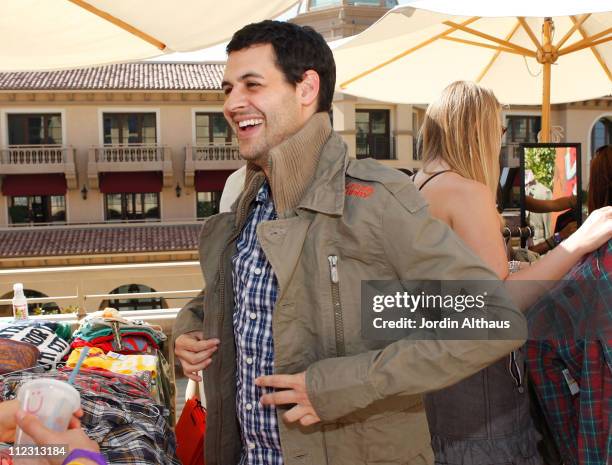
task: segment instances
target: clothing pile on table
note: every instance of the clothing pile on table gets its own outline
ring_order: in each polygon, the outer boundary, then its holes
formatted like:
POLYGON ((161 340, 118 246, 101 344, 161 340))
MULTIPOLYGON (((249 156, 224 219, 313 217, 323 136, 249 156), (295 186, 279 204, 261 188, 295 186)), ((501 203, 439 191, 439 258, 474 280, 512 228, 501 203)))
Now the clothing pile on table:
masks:
POLYGON ((166 338, 160 327, 148 324, 142 321, 135 320, 131 321, 121 317, 117 310, 108 308, 101 312, 97 312, 84 319, 79 328, 74 334, 74 339, 70 347, 75 348, 87 346, 100 348, 106 352, 113 351, 124 354, 135 354, 150 353, 158 349, 166 338))
MULTIPOLYGON (((181 465, 175 454, 176 447, 174 434, 165 418, 161 413, 163 408, 151 399, 147 382, 135 376, 128 376, 100 370, 81 369, 75 380, 74 386, 79 392, 84 415, 81 420, 82 425, 88 436, 99 444, 101 452, 109 464, 122 465, 146 464, 181 465)), ((20 372, 0 377, 0 399, 5 400, 14 398, 20 384, 29 380, 46 377, 66 381, 72 370, 64 368, 54 372, 36 373, 20 372)))
POLYGON ((97 442, 108 463, 117 464, 181 464, 176 456, 175 436, 170 427, 174 420, 174 387, 172 383, 171 370, 160 350, 166 338, 161 328, 144 322, 127 320, 114 309, 108 309, 90 315, 82 321, 73 336, 69 326, 40 320, 25 320, 0 327, 0 338, 7 338, 31 344, 39 349, 38 365, 32 369, 8 373, 0 376, 0 400, 8 400, 15 397, 20 384, 31 379, 47 377, 62 380, 67 379, 85 347, 90 347, 76 378, 75 387, 80 393, 84 416, 81 421, 86 433, 97 442), (67 366, 57 368, 60 361, 67 366))
POLYGON ((64 359, 70 349, 69 341, 71 337, 71 330, 69 326, 60 323, 37 320, 20 320, 11 323, 0 328, 0 338, 10 339, 15 341, 19 341, 31 344, 38 348, 39 353, 38 364, 49 369, 53 368, 64 359))

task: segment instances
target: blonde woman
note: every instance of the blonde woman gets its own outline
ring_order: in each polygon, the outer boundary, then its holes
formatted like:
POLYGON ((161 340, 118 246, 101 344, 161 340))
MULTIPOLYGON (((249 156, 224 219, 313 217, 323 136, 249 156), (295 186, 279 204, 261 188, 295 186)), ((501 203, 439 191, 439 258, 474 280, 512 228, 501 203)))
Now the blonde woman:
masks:
MULTIPOLYGON (((500 105, 492 92, 471 82, 455 82, 446 88, 439 99, 428 107, 421 133, 423 153, 423 169, 413 178, 416 186, 429 203, 430 214, 451 226, 454 231, 502 280, 554 280, 562 278, 582 256, 596 249, 612 236, 612 207, 596 210, 575 233, 535 264, 510 275, 508 261, 501 233, 502 221, 496 209, 495 198, 499 176, 499 156, 503 131, 500 105)), ((427 395, 425 399, 436 463, 469 464, 497 464, 508 463, 530 465, 542 463, 535 444, 539 438, 531 423, 521 355, 515 352, 479 373, 449 388, 427 395)))

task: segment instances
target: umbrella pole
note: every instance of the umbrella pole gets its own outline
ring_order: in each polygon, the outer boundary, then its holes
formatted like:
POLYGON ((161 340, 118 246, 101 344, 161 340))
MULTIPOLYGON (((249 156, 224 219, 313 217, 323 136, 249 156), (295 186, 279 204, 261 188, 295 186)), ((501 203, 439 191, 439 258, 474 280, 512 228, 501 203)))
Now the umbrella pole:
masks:
POLYGON ((551 63, 543 63, 543 96, 541 113, 542 119, 542 125, 540 142, 546 143, 550 142, 551 123, 550 116, 551 111, 550 98, 551 76, 551 63))
POLYGON ((542 124, 540 142, 546 143, 550 142, 551 130, 551 106, 550 102, 551 88, 551 65, 556 59, 554 46, 552 44, 552 33, 554 26, 551 18, 545 18, 542 29, 543 35, 543 39, 542 52, 538 58, 539 58, 543 65, 543 88, 542 109, 541 113, 542 119, 542 124))

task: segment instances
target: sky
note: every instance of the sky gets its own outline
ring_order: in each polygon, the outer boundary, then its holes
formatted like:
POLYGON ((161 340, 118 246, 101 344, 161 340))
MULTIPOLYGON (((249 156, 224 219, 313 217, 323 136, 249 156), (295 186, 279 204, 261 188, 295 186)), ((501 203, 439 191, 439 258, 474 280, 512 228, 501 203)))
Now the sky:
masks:
MULTIPOLYGON (((145 61, 156 62, 226 62, 226 56, 225 49, 228 42, 224 42, 208 48, 190 52, 175 53, 163 55, 145 61)), ((280 16, 276 19, 283 21, 296 17, 299 5, 297 5, 280 16)), ((339 39, 341 40, 330 43, 332 49, 344 41, 344 39, 339 39)), ((398 0, 399 5, 410 3, 413 0, 398 0)))

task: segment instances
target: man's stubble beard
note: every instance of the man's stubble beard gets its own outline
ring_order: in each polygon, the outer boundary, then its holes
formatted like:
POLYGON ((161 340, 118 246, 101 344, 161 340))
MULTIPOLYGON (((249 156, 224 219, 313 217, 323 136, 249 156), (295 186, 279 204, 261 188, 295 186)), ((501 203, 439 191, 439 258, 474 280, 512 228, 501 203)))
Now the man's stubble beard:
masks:
MULTIPOLYGON (((295 125, 298 127, 292 128, 283 127, 283 131, 275 134, 266 133, 262 139, 256 143, 252 145, 249 149, 244 152, 240 152, 241 157, 248 162, 252 163, 263 168, 268 166, 269 160, 269 154, 270 150, 288 139, 302 127, 295 125)), ((270 127, 279 127, 278 121, 286 117, 286 115, 280 115, 276 118, 266 120, 266 130, 270 127)))

